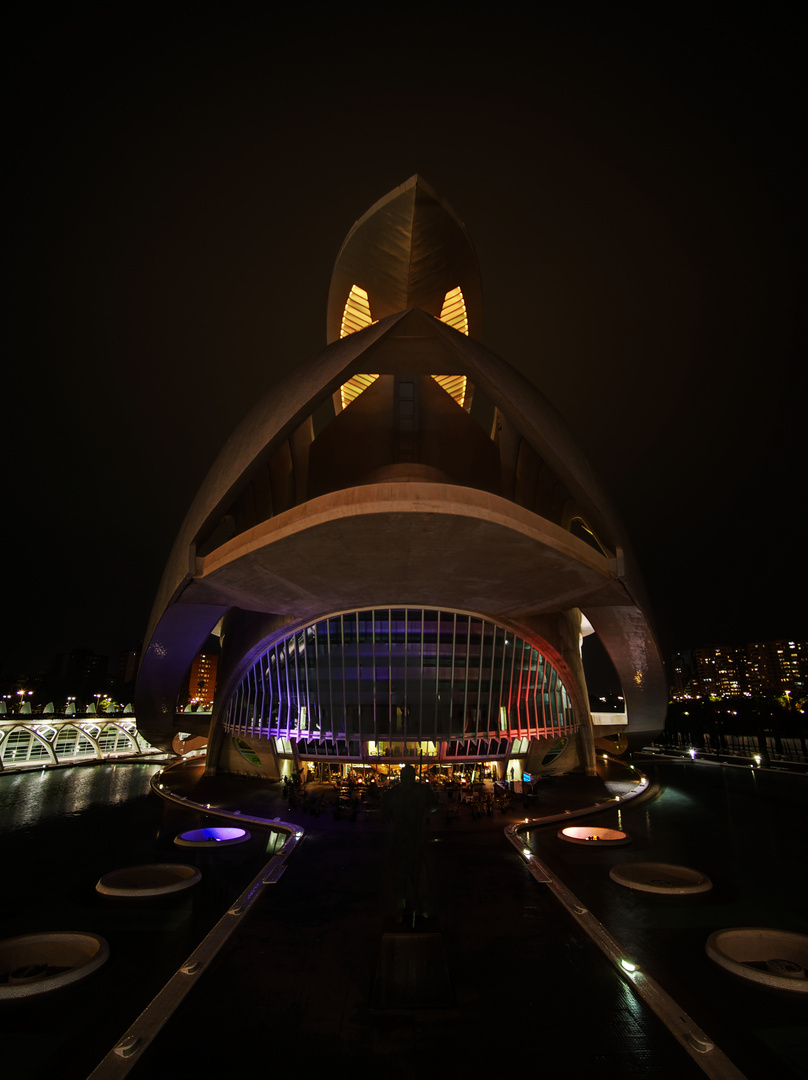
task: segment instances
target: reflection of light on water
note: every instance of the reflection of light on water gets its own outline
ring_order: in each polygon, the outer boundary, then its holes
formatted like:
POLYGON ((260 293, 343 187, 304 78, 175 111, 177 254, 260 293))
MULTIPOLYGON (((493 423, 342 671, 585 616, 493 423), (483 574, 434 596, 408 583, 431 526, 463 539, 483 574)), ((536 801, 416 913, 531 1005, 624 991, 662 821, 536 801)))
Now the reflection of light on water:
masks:
POLYGON ((111 802, 119 803, 148 793, 150 777, 161 767, 154 765, 100 765, 75 766, 62 769, 44 770, 0 776, 0 820, 5 833, 26 829, 53 818, 78 815, 95 805, 107 805, 111 802))
POLYGON ((618 830, 623 831, 622 818, 622 809, 618 809, 617 816, 617 824, 618 830))
POLYGON ((655 800, 645 808, 644 816, 649 842, 663 843, 671 830, 675 830, 680 822, 683 828, 692 826, 693 822, 701 820, 706 812, 703 801, 686 791, 667 786, 663 786, 655 800), (660 835, 654 836, 655 826, 661 830, 660 835))
POLYGON ((127 801, 130 797, 130 793, 132 788, 132 778, 127 775, 128 767, 112 765, 109 777, 109 785, 107 801, 111 803, 119 803, 127 801))
POLYGON ((680 789, 671 788, 666 786, 662 791, 659 797, 658 801, 660 805, 666 805, 666 808, 689 813, 693 810, 694 806, 699 803, 699 800, 689 793, 680 789))
POLYGON ((631 989, 628 983, 621 980, 620 988, 619 992, 622 998, 622 1007, 639 1023, 644 1023, 645 1019, 643 1011, 643 1006, 639 998, 631 989))
POLYGON ((92 804, 92 792, 95 779, 96 766, 71 769, 63 799, 63 813, 70 815, 77 814, 88 805, 92 804))

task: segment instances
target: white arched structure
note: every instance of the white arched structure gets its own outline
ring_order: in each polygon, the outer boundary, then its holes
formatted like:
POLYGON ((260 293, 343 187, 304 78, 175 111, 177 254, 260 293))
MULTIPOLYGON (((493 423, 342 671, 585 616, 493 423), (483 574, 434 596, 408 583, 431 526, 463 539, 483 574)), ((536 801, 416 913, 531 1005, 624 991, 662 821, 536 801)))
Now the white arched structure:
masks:
POLYGON ((154 749, 139 736, 134 716, 115 718, 103 715, 59 717, 51 713, 40 716, 33 714, 0 721, 0 772, 23 768, 53 766, 103 760, 115 760, 149 752, 154 749))
MULTIPOLYGON (((570 704, 565 756, 553 768, 594 768, 594 735, 580 653, 581 625, 590 626, 602 641, 622 682, 628 732, 647 739, 664 721, 668 686, 648 619, 643 587, 620 521, 601 484, 553 407, 530 382, 474 338, 482 329, 480 276, 471 244, 459 218, 416 176, 380 201, 353 227, 337 259, 328 301, 328 348, 268 393, 231 437, 199 490, 173 548, 154 606, 138 680, 135 710, 148 741, 168 749, 177 730, 201 735, 177 709, 177 697, 194 657, 215 628, 223 647, 210 733, 209 769, 242 767, 227 739, 234 698, 258 654, 318 622, 360 610, 436 609, 469 613, 528 642, 560 676, 570 704), (462 291, 465 321, 461 330, 441 320, 447 293, 456 288, 462 291), (345 337, 344 310, 360 287, 373 321, 361 318, 345 337)), ((496 731, 498 749, 539 769, 547 755, 540 739, 509 725, 496 731)), ((258 736, 251 751, 270 776, 277 767, 278 745, 264 746, 258 736)), ((357 686, 357 708, 376 717, 381 690, 357 686)), ((409 699, 401 730, 422 731, 421 710, 409 699)), ((334 737, 339 760, 355 760, 346 725, 334 737)), ((507 701, 484 699, 486 716, 516 715, 507 701)), ((425 637, 406 646, 428 668, 432 646, 425 637)), ((460 639, 449 671, 437 680, 456 686, 460 639)), ((300 728, 284 735, 293 754, 302 748, 300 728)), ((390 662, 389 694, 395 702, 397 663, 390 662)), ((372 659, 359 664, 360 682, 371 680, 372 659)), ((359 738, 357 754, 364 761, 370 738, 359 738)), ((303 698, 290 688, 283 708, 303 698)), ((330 649, 338 638, 323 634, 321 648, 330 649)), ((340 638, 353 659, 359 644, 340 638)), ((453 742, 448 729, 440 743, 453 742)))

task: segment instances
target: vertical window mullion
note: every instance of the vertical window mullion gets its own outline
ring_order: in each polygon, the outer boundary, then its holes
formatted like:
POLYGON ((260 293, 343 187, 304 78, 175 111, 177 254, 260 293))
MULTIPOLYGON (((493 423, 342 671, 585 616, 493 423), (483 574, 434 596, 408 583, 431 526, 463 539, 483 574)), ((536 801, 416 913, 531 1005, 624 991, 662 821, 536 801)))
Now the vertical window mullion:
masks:
POLYGON ((470 615, 467 618, 466 651, 465 660, 464 683, 463 727, 463 738, 466 738, 468 707, 469 709, 468 692, 469 667, 471 656, 471 627, 472 619, 470 615))
POLYGON ((392 609, 388 609, 388 709, 388 728, 391 740, 395 732, 392 701, 393 697, 392 687, 393 683, 392 654, 392 609))
MULTIPOLYGON (((498 629, 497 625, 492 623, 491 648, 490 658, 487 669, 488 675, 488 699, 487 722, 487 732, 490 737, 492 729, 491 718, 491 712, 493 705, 493 692, 494 670, 496 655, 496 646, 498 629)), ((498 731, 498 723, 494 729, 498 731)))
MULTIPOLYGON (((342 678, 342 730, 343 734, 347 739, 347 685, 345 665, 345 614, 339 616, 340 638, 340 651, 342 678)), ((335 734, 335 743, 336 741, 336 732, 335 734)))
POLYGON ((264 735, 266 698, 265 689, 265 682, 263 674, 263 666, 262 659, 256 660, 256 679, 259 684, 259 695, 260 705, 258 717, 258 731, 259 737, 264 735))
MULTIPOLYGON (((355 734, 361 744, 363 726, 362 721, 361 665, 361 647, 360 636, 359 613, 355 613, 356 635, 356 689, 357 695, 356 718, 356 729, 355 734)), ((346 740, 351 735, 346 729, 346 740)))
POLYGON ((303 631, 303 647, 302 660, 304 675, 305 691, 304 689, 308 728, 311 733, 314 728, 310 697, 308 650, 308 643, 309 639, 308 626, 303 631))
POLYGON ((264 654, 264 679, 267 689, 267 733, 277 736, 278 730, 272 731, 272 707, 274 704, 274 688, 272 685, 272 665, 269 659, 271 650, 269 648, 264 654))
MULTIPOLYGON (((513 682, 514 660, 515 649, 508 646, 504 646, 505 654, 506 658, 504 662, 503 669, 504 672, 506 664, 509 668, 509 674, 507 678, 507 697, 506 702, 508 721, 508 730, 509 734, 512 727, 511 710, 513 698, 513 682)), ((504 640, 509 640, 507 632, 504 640)), ((505 683, 505 676, 503 673, 503 686, 505 683)), ((511 640, 511 644, 514 645, 514 640, 511 640)))
POLYGON ((440 652, 440 641, 442 617, 442 611, 440 608, 435 611, 436 625, 435 658, 435 690, 433 716, 434 726, 434 730, 437 736, 440 725, 440 661, 441 657, 440 652))
POLYGON ((322 689, 319 660, 319 623, 315 623, 314 627, 314 670, 315 688, 317 707, 317 725, 321 735, 323 727, 322 722, 322 714, 321 697, 322 689))
POLYGON ((327 618, 324 622, 326 633, 326 644, 329 698, 329 707, 330 711, 329 722, 330 735, 333 742, 334 736, 334 710, 333 687, 332 664, 331 637, 331 620, 327 618))
POLYGON ((301 704, 300 685, 298 665, 298 633, 297 632, 291 637, 292 655, 292 662, 295 700, 297 709, 297 721, 298 735, 302 735, 303 729, 302 725, 301 704))
POLYGON ((529 732, 529 720, 523 725, 522 717, 523 699, 523 678, 525 643, 519 638, 519 668, 517 698, 517 721, 521 737, 524 734, 523 727, 527 727, 529 732))
MULTIPOLYGON (((278 737, 281 736, 283 728, 282 715, 282 697, 280 683, 280 675, 277 642, 272 648, 275 661, 270 674, 272 680, 273 696, 273 707, 276 707, 275 716, 275 726, 278 737)), ((284 733, 288 738, 288 730, 284 733)))
POLYGON ((258 711, 258 679, 254 663, 250 670, 250 695, 252 699, 248 716, 250 723, 247 727, 247 731, 252 736, 255 732, 255 715, 258 711))
POLYGON ((253 724, 252 719, 254 714, 256 697, 255 690, 254 666, 248 670, 245 681, 247 692, 247 707, 244 713, 244 721, 243 732, 245 737, 252 734, 252 730, 253 724))
POLYGON ((285 708, 286 714, 283 721, 283 726, 286 733, 287 740, 289 736, 289 707, 288 690, 284 695, 283 686, 286 680, 286 653, 281 651, 283 647, 283 642, 280 642, 275 648, 275 669, 278 673, 278 720, 280 726, 281 714, 281 708, 285 708), (281 671, 281 656, 283 656, 283 674, 281 671))
POLYGON ((531 647, 531 652, 536 654, 536 676, 533 690, 534 714, 536 717, 536 723, 537 733, 546 726, 543 710, 544 710, 544 676, 545 672, 544 659, 536 650, 531 647), (539 699, 541 699, 541 707, 539 704, 539 699))
MULTIPOLYGON (((502 639, 502 659, 500 668, 499 691, 497 709, 497 728, 501 732, 501 725, 500 720, 503 703, 503 697, 505 693, 506 673, 507 651, 508 631, 503 628, 502 639)), ((505 704, 507 725, 506 730, 510 728, 509 712, 507 704, 505 704)))
POLYGON ((546 733, 548 727, 547 704, 549 701, 549 688, 548 683, 552 677, 552 669, 548 663, 546 658, 541 657, 542 665, 541 707, 542 725, 546 733))
MULTIPOLYGON (((419 671, 418 696, 418 713, 421 736, 423 739, 423 729, 425 729, 426 718, 423 714, 423 640, 425 640, 426 632, 427 612, 426 608, 421 608, 421 641, 419 671)), ((432 728, 433 738, 437 739, 437 719, 432 728)))
POLYGON ((408 662, 407 664, 409 639, 408 640, 409 618, 409 608, 404 608, 403 613, 404 618, 403 637, 404 642, 403 647, 403 687, 402 718, 403 720, 402 729, 405 751, 406 753, 406 741, 409 734, 408 711, 408 704, 409 700, 407 676, 408 672, 408 662))
MULTIPOLYGON (((452 638, 451 655, 449 697, 448 729, 446 734, 451 735, 453 727, 455 712, 454 707, 456 648, 457 626, 457 612, 452 612, 452 638)), ((436 728, 436 740, 438 735, 437 726, 436 728)))
POLYGON ((482 676, 484 660, 485 643, 485 620, 480 618, 478 669, 477 696, 475 727, 475 733, 478 740, 481 736, 482 688, 482 676))
MULTIPOLYGON (((373 740, 377 745, 379 737, 377 707, 376 653, 376 642, 377 626, 376 609, 374 608, 371 613, 371 635, 372 647, 371 651, 372 663, 372 706, 373 728, 373 740)), ((378 751, 378 744, 375 749, 378 751)))

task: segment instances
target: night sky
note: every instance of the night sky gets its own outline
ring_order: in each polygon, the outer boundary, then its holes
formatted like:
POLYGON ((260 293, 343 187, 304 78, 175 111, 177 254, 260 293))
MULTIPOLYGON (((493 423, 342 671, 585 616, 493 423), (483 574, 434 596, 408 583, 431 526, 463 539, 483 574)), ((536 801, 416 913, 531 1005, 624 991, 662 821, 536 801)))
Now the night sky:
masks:
POLYGON ((347 231, 372 203, 417 171, 454 207, 475 242, 484 282, 484 343, 530 378, 566 418, 623 516, 646 579, 663 648, 808 636, 805 578, 805 221, 803 28, 785 7, 748 9, 731 24, 709 15, 630 18, 604 6, 589 18, 570 16, 572 6, 512 6, 513 19, 484 20, 459 8, 404 7, 382 19, 369 8, 339 6, 325 22, 236 8, 189 5, 149 19, 135 4, 96 10, 30 4, 7 32, 9 122, 6 213, 11 275, 8 361, 4 366, 4 581, 0 677, 44 667, 53 654, 80 645, 111 655, 139 644, 170 547, 194 494, 223 442, 255 400, 324 347, 326 299, 333 262, 347 231))

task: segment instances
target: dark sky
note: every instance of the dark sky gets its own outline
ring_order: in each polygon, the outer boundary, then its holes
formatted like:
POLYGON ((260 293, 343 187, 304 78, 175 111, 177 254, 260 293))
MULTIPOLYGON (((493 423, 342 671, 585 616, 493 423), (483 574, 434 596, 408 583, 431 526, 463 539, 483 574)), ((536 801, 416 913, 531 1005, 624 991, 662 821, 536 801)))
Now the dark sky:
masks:
POLYGON ((199 4, 150 18, 133 4, 107 14, 32 3, 7 32, 9 131, 10 340, 4 372, 5 514, 1 676, 44 666, 52 654, 80 644, 110 654, 139 644, 169 548, 197 488, 226 437, 256 399, 324 346, 327 290, 335 255, 350 226, 375 200, 417 171, 454 207, 473 237, 483 273, 485 343, 532 379, 569 422, 621 512, 642 565, 664 648, 808 635, 805 587, 805 201, 802 31, 785 9, 749 8, 730 25, 712 14, 631 19, 603 6, 589 18, 535 6, 511 7, 512 21, 476 18, 459 8, 404 9, 380 23, 371 8, 335 6, 331 22, 280 17, 199 4))

